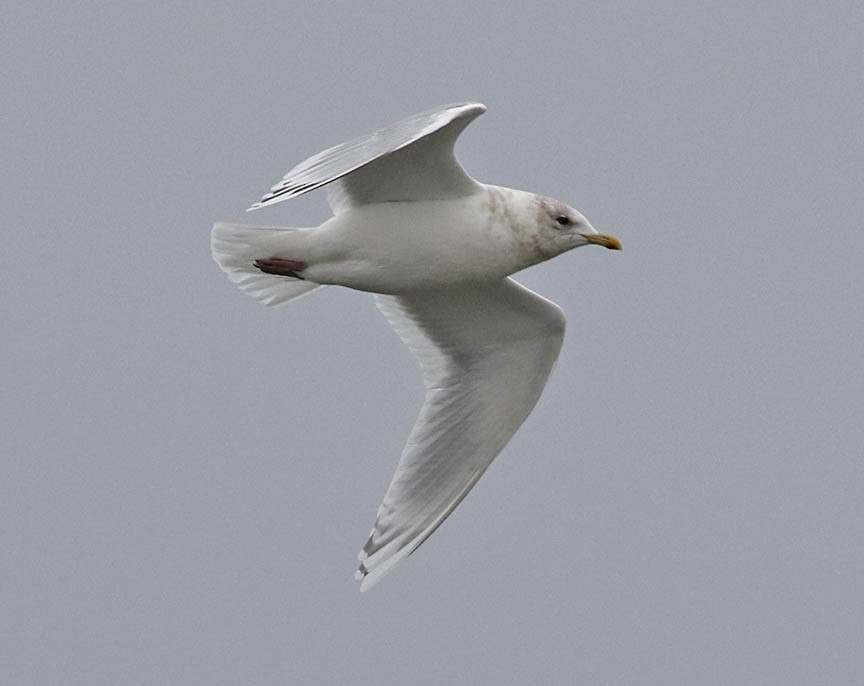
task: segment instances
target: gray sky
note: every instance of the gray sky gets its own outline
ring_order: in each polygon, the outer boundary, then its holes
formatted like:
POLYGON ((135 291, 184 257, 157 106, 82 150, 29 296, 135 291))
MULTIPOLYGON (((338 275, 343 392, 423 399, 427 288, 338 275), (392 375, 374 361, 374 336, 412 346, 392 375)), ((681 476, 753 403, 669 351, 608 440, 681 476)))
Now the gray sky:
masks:
POLYGON ((486 1, 414 8, 387 0, 361 10, 358 3, 307 3, 292 13, 285 3, 18 3, 4 11, 0 42, 2 225, 7 241, 0 278, 2 396, 0 400, 0 681, 11 684, 618 684, 856 684, 864 682, 864 519, 863 447, 864 203, 864 10, 859 2, 653 3, 533 3, 528 10, 486 1), (230 284, 209 258, 209 230, 216 219, 311 227, 329 215, 322 193, 247 216, 242 210, 305 156, 430 106, 479 99, 490 108, 460 139, 459 158, 476 179, 558 196, 622 239, 623 253, 583 248, 521 274, 520 280, 563 306, 570 323, 559 364, 538 407, 466 501, 418 553, 368 594, 359 594, 352 571, 422 397, 417 366, 364 294, 333 288, 277 310, 261 307, 230 284))

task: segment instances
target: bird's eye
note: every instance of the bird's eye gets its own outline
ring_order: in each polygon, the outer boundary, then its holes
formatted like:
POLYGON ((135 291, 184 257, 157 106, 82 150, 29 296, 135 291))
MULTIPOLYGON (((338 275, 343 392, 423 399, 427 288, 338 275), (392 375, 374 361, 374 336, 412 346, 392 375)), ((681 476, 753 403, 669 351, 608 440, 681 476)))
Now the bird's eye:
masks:
POLYGON ((563 215, 563 214, 556 217, 555 220, 558 225, 562 227, 570 226, 571 220, 567 215, 563 215))

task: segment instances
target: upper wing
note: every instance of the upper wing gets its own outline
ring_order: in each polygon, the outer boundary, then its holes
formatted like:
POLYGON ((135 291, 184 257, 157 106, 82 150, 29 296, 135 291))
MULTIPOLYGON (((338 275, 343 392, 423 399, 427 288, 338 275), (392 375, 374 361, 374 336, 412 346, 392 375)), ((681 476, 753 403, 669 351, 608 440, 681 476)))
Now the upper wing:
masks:
POLYGON ((331 148, 311 157, 287 172, 281 181, 248 210, 253 210, 291 198, 339 180, 338 188, 333 188, 328 198, 335 213, 354 205, 403 200, 428 200, 467 195, 476 191, 478 184, 466 174, 455 158, 453 148, 456 139, 463 129, 486 109, 481 103, 466 103, 420 113, 378 131, 331 148))
POLYGON ((564 335, 565 319, 559 307, 510 279, 465 289, 450 289, 399 296, 376 296, 377 303, 389 322, 420 362, 426 389, 425 401, 407 442, 369 538, 361 551, 358 578, 362 580, 361 591, 369 588, 401 560, 417 549, 458 505, 534 408, 557 358, 564 335))

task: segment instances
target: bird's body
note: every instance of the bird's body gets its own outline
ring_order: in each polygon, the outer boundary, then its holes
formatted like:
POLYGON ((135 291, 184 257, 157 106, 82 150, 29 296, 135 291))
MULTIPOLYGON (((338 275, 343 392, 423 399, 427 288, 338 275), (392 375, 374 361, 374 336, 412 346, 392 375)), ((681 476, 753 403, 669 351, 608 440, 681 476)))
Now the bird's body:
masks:
POLYGON ((618 249, 617 239, 597 233, 582 215, 560 202, 531 193, 478 183, 465 174, 453 155, 453 143, 463 128, 486 108, 470 103, 419 114, 378 132, 322 152, 294 168, 252 210, 327 185, 334 216, 317 228, 303 229, 216 224, 212 242, 214 259, 239 286, 267 305, 285 302, 329 284, 375 293, 378 306, 421 364, 427 396, 360 558, 361 589, 368 588, 429 536, 460 502, 534 407, 557 357, 565 328, 560 308, 508 278, 511 274, 578 246, 593 243, 618 249))
POLYGON ((317 228, 283 234, 284 246, 272 251, 273 255, 303 261, 306 265, 301 278, 323 285, 340 285, 363 291, 387 294, 449 286, 463 282, 503 278, 554 254, 556 245, 545 246, 534 234, 526 234, 522 227, 530 226, 538 212, 540 198, 532 194, 499 187, 478 185, 477 193, 456 199, 384 203, 358 206, 334 216, 317 228))

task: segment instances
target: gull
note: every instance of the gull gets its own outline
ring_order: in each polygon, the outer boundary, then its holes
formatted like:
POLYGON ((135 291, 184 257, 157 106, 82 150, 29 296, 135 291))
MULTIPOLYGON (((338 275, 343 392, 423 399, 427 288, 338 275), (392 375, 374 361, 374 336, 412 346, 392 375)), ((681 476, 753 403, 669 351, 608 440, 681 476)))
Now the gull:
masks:
POLYGON ((214 261, 241 289, 267 306, 284 303, 331 284, 373 293, 378 308, 420 364, 426 396, 360 557, 356 576, 366 591, 421 545, 458 506, 534 408, 558 357, 566 327, 561 308, 511 279, 512 274, 577 247, 593 244, 617 250, 622 246, 614 236, 598 233, 582 214, 562 202, 532 193, 477 182, 462 169, 454 154, 454 143, 464 128, 487 108, 476 102, 442 107, 415 115, 373 133, 323 151, 292 168, 251 210, 267 207, 325 186, 333 216, 315 229, 216 223, 212 229, 211 245, 214 261))

